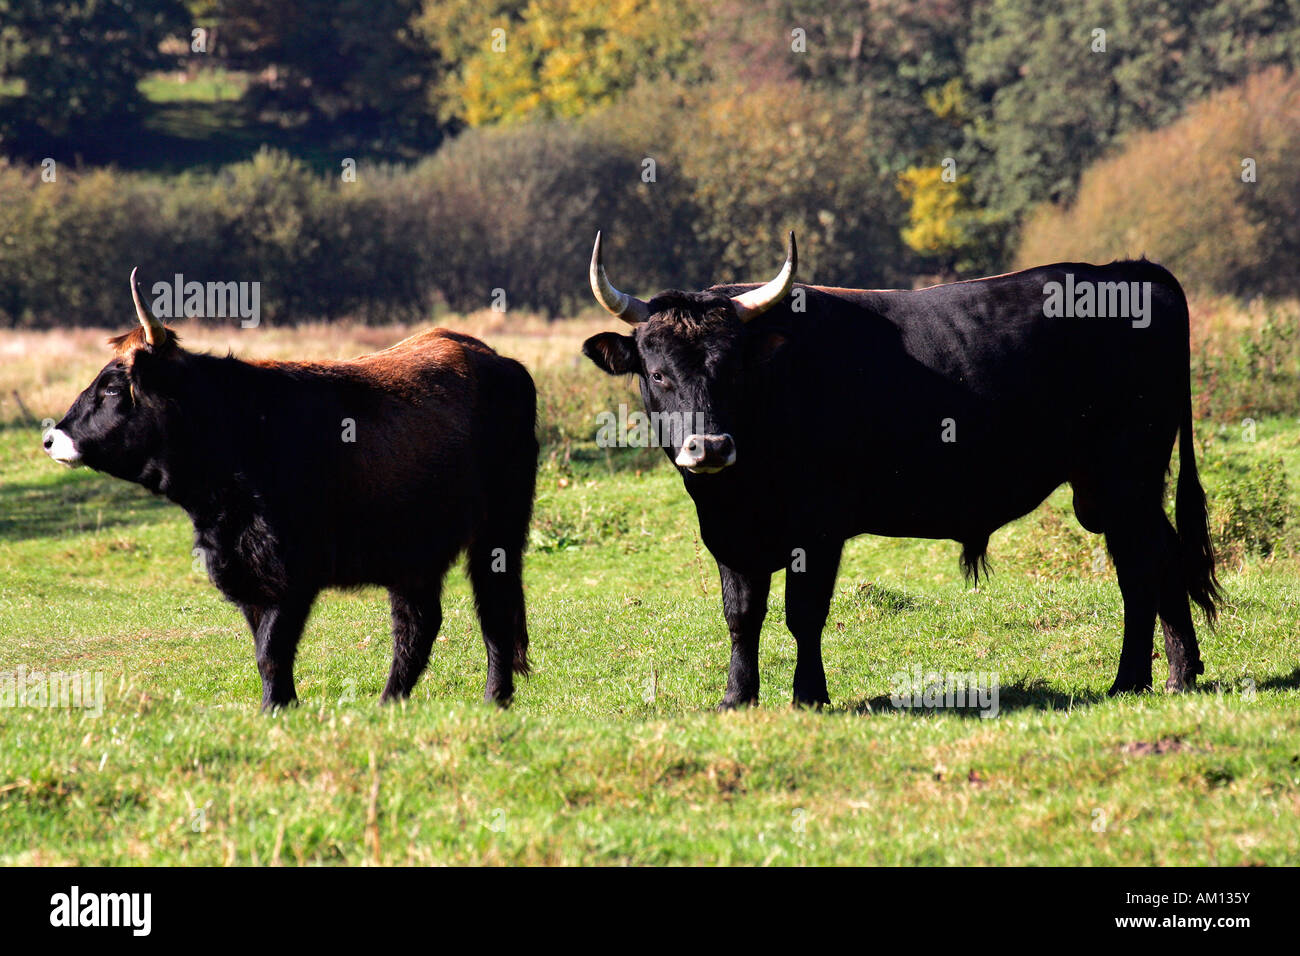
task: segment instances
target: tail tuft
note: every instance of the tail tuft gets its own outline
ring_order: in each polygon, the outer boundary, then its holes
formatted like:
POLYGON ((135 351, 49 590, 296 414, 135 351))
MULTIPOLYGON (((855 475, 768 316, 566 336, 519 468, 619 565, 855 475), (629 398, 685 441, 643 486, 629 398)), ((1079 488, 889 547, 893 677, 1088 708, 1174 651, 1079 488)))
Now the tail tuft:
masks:
POLYGON ((989 573, 987 555, 988 537, 986 535, 977 539, 970 539, 961 543, 963 548, 960 560, 965 579, 973 585, 978 585, 981 575, 987 580, 989 573))
POLYGON ((527 631, 523 630, 522 642, 517 642, 515 647, 513 665, 513 669, 514 673, 525 676, 529 675, 531 670, 529 662, 527 658, 528 642, 527 631))

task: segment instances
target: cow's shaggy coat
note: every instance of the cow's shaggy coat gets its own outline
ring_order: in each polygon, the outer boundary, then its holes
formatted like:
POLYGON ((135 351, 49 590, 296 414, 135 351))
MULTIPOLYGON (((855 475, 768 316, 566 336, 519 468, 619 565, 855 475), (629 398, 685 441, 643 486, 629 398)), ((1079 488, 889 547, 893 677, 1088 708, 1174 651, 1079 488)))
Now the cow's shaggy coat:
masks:
POLYGON ((186 351, 170 329, 140 327, 112 340, 114 356, 46 439, 46 447, 69 447, 69 460, 140 484, 182 505, 193 521, 197 549, 215 586, 240 608, 253 632, 265 708, 295 701, 294 653, 313 602, 321 588, 377 584, 389 590, 394 648, 384 699, 407 697, 425 667, 441 622, 440 596, 445 572, 461 552, 468 552, 468 569, 488 651, 487 698, 505 704, 511 699, 514 673, 528 672, 522 564, 536 475, 535 390, 527 370, 472 337, 441 329, 428 330, 380 352, 347 361, 253 362, 186 351))

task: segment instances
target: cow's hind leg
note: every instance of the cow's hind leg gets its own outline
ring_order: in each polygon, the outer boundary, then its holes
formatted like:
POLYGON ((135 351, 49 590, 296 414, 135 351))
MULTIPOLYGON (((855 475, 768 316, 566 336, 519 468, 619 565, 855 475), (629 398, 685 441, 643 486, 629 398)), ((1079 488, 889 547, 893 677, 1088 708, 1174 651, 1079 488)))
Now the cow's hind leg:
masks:
POLYGON ((262 710, 267 710, 285 707, 297 701, 293 672, 296 649, 315 597, 314 593, 287 598, 279 604, 265 607, 244 607, 244 613, 254 631, 256 659, 263 686, 262 710))
POLYGON ((1181 547, 1176 531, 1166 516, 1162 514, 1163 552, 1163 565, 1158 609, 1163 631, 1169 674, 1166 684, 1166 690, 1180 691, 1194 687, 1196 677, 1204 672, 1190 609, 1190 602, 1183 568, 1181 547))
POLYGON ((528 637, 522 575, 523 546, 518 533, 494 540, 490 537, 470 549, 468 568, 487 652, 488 670, 484 699, 504 707, 510 704, 514 690, 513 673, 527 674, 529 669, 527 657, 528 637))
POLYGON ((793 705, 819 707, 829 702, 821 650, 821 639, 834 590, 843 544, 809 548, 801 560, 797 558, 786 571, 786 622, 797 643, 797 655, 793 686, 793 705))
POLYGON ((719 563, 724 612, 731 638, 731 655, 726 693, 718 708, 724 710, 757 704, 760 686, 758 664, 759 635, 766 615, 771 576, 768 572, 745 573, 719 563))
POLYGON ((380 699, 385 702, 409 697, 428 662, 432 648, 442 622, 441 583, 441 578, 437 584, 420 588, 389 589, 394 652, 390 674, 380 699))

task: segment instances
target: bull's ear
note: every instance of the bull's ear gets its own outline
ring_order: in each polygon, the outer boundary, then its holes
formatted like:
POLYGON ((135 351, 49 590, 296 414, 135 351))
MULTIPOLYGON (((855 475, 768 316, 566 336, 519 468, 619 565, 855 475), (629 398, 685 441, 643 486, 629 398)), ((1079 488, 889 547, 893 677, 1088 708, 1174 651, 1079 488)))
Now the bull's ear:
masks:
POLYGON ((777 358, 789 341, 786 334, 776 331, 769 331, 761 335, 753 346, 755 357, 759 364, 766 364, 777 358))
POLYGON ((633 337, 612 332, 604 332, 590 338, 583 344, 583 353, 605 372, 612 375, 622 375, 636 372, 638 368, 638 357, 633 337))

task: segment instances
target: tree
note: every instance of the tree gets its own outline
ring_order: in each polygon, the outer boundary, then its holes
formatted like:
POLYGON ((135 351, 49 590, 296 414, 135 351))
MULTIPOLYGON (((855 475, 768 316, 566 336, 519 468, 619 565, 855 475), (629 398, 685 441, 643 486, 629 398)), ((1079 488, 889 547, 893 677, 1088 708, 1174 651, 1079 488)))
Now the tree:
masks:
POLYGON ((1092 165, 1083 175, 1076 199, 1068 205, 1043 204, 1028 220, 1016 260, 1025 266, 1061 259, 1100 261, 1146 254, 1174 271, 1190 289, 1247 295, 1300 293, 1300 279, 1294 264, 1300 256, 1300 78, 1274 68, 1189 107, 1181 118, 1164 128, 1130 137, 1123 150, 1092 165))
POLYGON ((938 118, 926 104, 926 94, 961 76, 965 49, 975 0, 757 0, 725 0, 710 21, 705 59, 715 75, 737 77, 748 84, 790 78, 815 89, 855 97, 871 112, 873 131, 880 152, 896 171, 908 166, 918 154, 952 148, 960 139, 960 128, 938 118))
POLYGON ((964 167, 973 172, 976 199, 1011 221, 1019 221, 1034 204, 1046 200, 1061 202, 1072 199, 1082 170, 1130 133, 1153 129, 1172 121, 1187 104, 1243 78, 1250 71, 1273 63, 1300 67, 1300 6, 1286 0, 1084 0, 1066 10, 1043 5, 1039 0, 994 0, 978 9, 966 58, 966 81, 980 107, 968 125, 964 167))
POLYGON ((251 103, 308 121, 347 124, 349 128, 384 139, 422 138, 429 134, 425 96, 436 66, 436 55, 415 20, 420 0, 387 0, 381 4, 367 0, 218 0, 218 20, 222 38, 219 55, 231 67, 257 71, 251 103))
POLYGON ((146 4, 124 0, 0 0, 0 85, 15 85, 21 89, 8 108, 10 126, 34 128, 53 138, 68 139, 120 131, 121 124, 137 121, 144 101, 136 85, 142 75, 172 65, 176 61, 159 50, 166 38, 187 39, 190 20, 185 6, 178 0, 155 0, 146 4))

